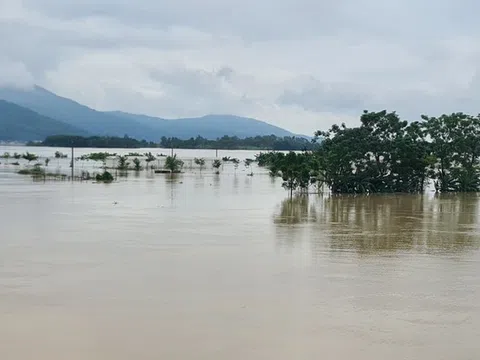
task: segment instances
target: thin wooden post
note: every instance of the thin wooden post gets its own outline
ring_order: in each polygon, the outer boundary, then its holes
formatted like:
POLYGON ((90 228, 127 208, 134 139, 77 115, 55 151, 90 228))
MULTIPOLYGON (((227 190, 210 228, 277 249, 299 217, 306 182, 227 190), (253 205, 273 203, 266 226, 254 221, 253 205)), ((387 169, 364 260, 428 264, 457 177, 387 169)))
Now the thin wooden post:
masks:
POLYGON ((73 183, 74 177, 74 148, 72 145, 71 150, 71 177, 73 183))

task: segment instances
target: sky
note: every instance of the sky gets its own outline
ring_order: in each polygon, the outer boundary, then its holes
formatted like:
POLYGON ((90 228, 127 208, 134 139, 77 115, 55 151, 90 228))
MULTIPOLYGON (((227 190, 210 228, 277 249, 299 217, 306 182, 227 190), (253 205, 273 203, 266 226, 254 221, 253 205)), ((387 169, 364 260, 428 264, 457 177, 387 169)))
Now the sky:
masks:
POLYGON ((418 120, 421 114, 436 115, 460 111, 475 114, 480 113, 480 24, 477 20, 480 2, 472 0, 336 0, 182 0, 168 1, 146 0, 0 0, 0 85, 27 88, 35 84, 99 110, 119 110, 168 118, 199 116, 207 114, 231 114, 256 118, 298 133, 311 135, 317 129, 326 130, 334 123, 359 124, 359 116, 364 109, 394 111, 407 120, 418 120))

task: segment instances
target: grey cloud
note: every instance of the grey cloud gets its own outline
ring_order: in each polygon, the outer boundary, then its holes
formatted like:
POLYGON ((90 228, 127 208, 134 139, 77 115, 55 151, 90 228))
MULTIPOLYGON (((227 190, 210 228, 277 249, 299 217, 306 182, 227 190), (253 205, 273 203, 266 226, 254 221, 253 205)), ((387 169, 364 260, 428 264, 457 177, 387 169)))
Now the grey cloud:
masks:
POLYGON ((71 0, 0 0, 0 39, 0 67, 0 86, 10 85, 25 86, 34 82, 94 107, 149 113, 158 116, 189 116, 222 112, 261 117, 296 131, 311 133, 319 124, 326 127, 342 118, 352 119, 363 109, 392 109, 411 118, 425 112, 433 114, 445 111, 463 111, 476 112, 480 91, 478 76, 480 60, 480 27, 476 20, 480 4, 472 0, 440 0, 433 3, 410 0, 340 0, 335 2, 323 0, 204 0, 179 0, 170 2, 149 0, 71 0))
POLYGON ((290 105, 297 105, 302 107, 307 110, 318 112, 325 112, 340 111, 351 114, 357 114, 368 106, 368 94, 360 88, 356 89, 357 84, 339 83, 323 83, 315 78, 305 79, 299 89, 291 88, 286 89, 278 98, 277 101, 279 104, 290 105))
POLYGON ((253 0, 234 1, 211 0, 199 2, 195 0, 180 0, 169 2, 162 2, 151 0, 137 0, 134 4, 130 1, 124 0, 87 1, 70 3, 59 0, 50 0, 39 2, 35 0, 29 0, 25 2, 30 6, 49 14, 68 19, 101 15, 107 15, 118 19, 127 24, 133 25, 146 24, 164 28, 182 23, 203 31, 239 35, 250 41, 275 39, 279 38, 283 39, 299 32, 307 36, 320 27, 324 31, 334 33, 336 28, 331 16, 331 12, 336 12, 338 8, 325 1, 299 0, 265 0, 261 1, 253 0))

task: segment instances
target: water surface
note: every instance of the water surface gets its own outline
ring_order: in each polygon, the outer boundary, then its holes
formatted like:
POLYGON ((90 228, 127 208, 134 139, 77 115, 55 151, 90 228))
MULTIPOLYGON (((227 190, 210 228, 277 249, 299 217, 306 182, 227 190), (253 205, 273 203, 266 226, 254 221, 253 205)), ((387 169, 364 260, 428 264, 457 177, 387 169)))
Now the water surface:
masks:
MULTIPOLYGON (((480 258, 479 199, 477 195, 335 197, 315 195, 288 201, 279 180, 274 181, 256 167, 251 177, 242 165, 236 170, 227 165, 217 177, 211 169, 192 169, 175 178, 143 172, 108 185, 74 182, 36 182, 14 173, 10 165, 1 164, 0 177, 0 359, 54 359, 127 360, 134 359, 399 359, 478 359, 480 355, 480 258)), ((214 155, 183 151, 183 158, 214 155)), ((238 153, 238 158, 253 157, 251 153, 238 153)))

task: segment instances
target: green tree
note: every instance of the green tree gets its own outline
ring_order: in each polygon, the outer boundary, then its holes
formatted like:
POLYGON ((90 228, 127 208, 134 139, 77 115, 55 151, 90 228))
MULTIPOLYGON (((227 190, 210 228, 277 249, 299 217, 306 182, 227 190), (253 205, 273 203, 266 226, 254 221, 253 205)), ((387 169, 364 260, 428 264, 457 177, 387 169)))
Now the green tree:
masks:
POLYGON ((205 164, 205 159, 203 158, 194 158, 194 163, 200 167, 200 170, 201 172, 205 164))
POLYGON ((480 190, 479 175, 480 144, 479 140, 480 132, 480 120, 479 116, 474 117, 463 113, 455 113, 448 115, 444 114, 439 117, 430 117, 423 115, 425 134, 429 137, 430 141, 429 143, 430 149, 428 164, 430 177, 434 179, 436 191, 445 192, 459 191, 463 192, 480 190))
POLYGON ((55 158, 58 159, 63 158, 67 158, 68 156, 68 155, 61 153, 63 152, 57 151, 55 153, 55 158))
POLYGON ((142 169, 141 165, 141 161, 137 158, 136 158, 133 160, 134 166, 135 171, 140 171, 142 169))
POLYGON ((127 170, 129 165, 128 157, 124 155, 119 155, 117 158, 118 163, 117 165, 117 169, 120 170, 127 170))
POLYGON ((114 181, 114 178, 111 173, 105 170, 104 171, 102 174, 97 174, 96 177, 96 181, 98 182, 109 183, 114 181))
POLYGON ((322 136, 323 140, 317 153, 319 169, 319 174, 334 193, 366 193, 379 192, 383 193, 402 192, 422 192, 425 186, 427 175, 427 168, 429 161, 429 146, 425 139, 422 123, 416 122, 411 123, 401 120, 395 112, 389 112, 385 111, 373 112, 364 111, 361 117, 361 126, 354 128, 347 128, 344 124, 340 126, 334 125, 328 132, 317 132, 315 136, 322 136))
POLYGON ((234 165, 235 171, 238 168, 240 161, 239 159, 235 158, 228 160, 231 161, 234 165))
POLYGON ((5 159, 7 164, 8 164, 8 160, 9 160, 11 156, 9 152, 5 152, 2 157, 5 159))
POLYGON ((166 158, 164 168, 170 170, 171 174, 180 172, 184 164, 184 162, 176 157, 176 154, 172 156, 167 156, 166 158))
POLYGON ((148 168, 150 163, 156 160, 156 157, 150 152, 144 154, 146 158, 145 160, 147 164, 147 168, 148 168))
POLYGON ((216 159, 215 159, 212 164, 213 168, 215 169, 215 173, 218 174, 219 174, 219 169, 222 165, 222 162, 220 160, 216 159))
POLYGON ((37 155, 32 153, 26 152, 26 153, 22 155, 22 158, 28 161, 29 164, 31 161, 35 161, 38 160, 38 156, 37 155))

